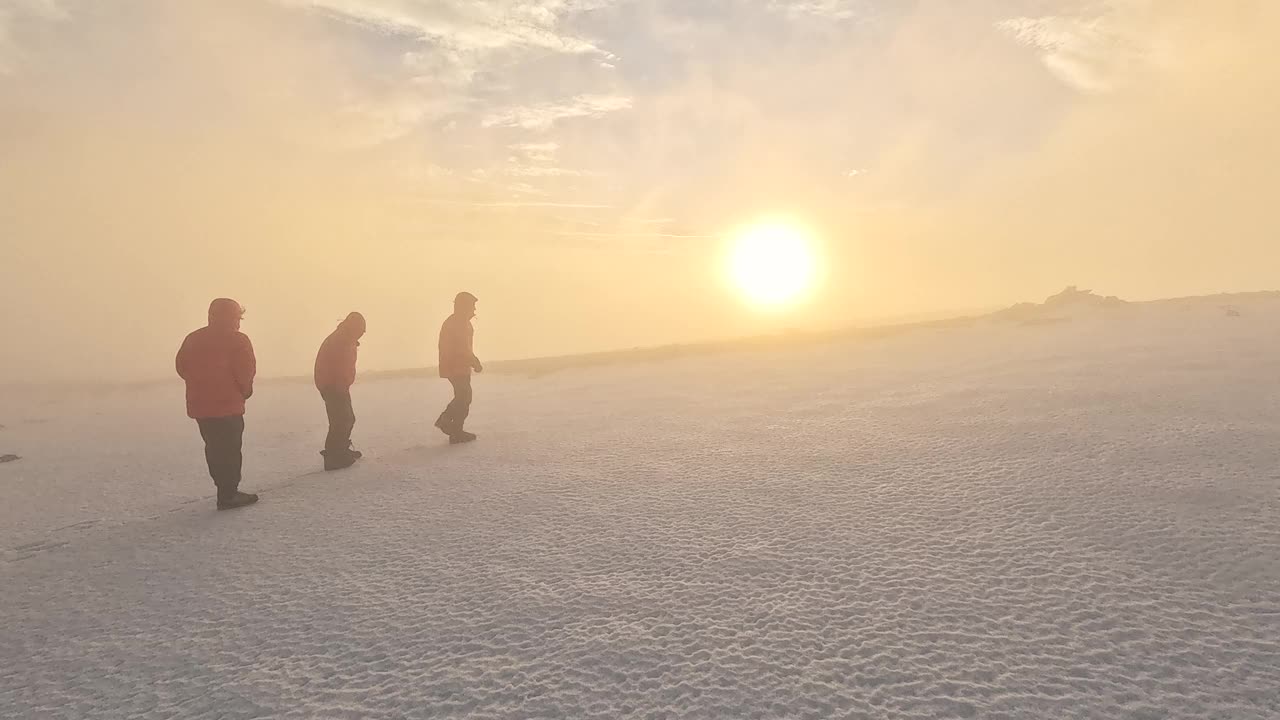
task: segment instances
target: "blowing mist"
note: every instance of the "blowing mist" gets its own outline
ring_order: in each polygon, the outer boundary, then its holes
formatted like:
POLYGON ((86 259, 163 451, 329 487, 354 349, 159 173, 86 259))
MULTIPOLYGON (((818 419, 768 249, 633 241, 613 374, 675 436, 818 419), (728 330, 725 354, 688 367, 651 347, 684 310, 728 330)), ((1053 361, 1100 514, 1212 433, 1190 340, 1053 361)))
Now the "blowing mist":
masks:
POLYGON ((1019 2, 879 4, 856 17, 840 3, 736 8, 715 23, 693 23, 674 5, 609 4, 549 21, 527 7, 528 26, 483 40, 483 7, 454 13, 425 3, 249 2, 175 4, 135 0, 108 8, 85 2, 10 2, 0 9, 0 239, 5 247, 0 298, 10 337, 0 361, 10 380, 134 380, 166 377, 175 337, 201 318, 209 298, 232 295, 244 304, 268 375, 305 374, 316 337, 358 306, 378 329, 366 342, 365 366, 383 371, 431 364, 426 329, 458 290, 469 288, 486 298, 487 352, 497 360, 843 327, 895 318, 993 309, 1078 284, 1135 299, 1269 288, 1280 253, 1269 190, 1277 184, 1277 8, 1264 2, 1111 2, 1045 17, 1019 2), (727 279, 736 237, 779 218, 806 233, 818 268, 800 301, 765 309, 727 279))
POLYGON ((0 0, 0 718, 734 719, 1273 720, 1280 716, 1280 211, 1280 1, 1254 0, 0 0))

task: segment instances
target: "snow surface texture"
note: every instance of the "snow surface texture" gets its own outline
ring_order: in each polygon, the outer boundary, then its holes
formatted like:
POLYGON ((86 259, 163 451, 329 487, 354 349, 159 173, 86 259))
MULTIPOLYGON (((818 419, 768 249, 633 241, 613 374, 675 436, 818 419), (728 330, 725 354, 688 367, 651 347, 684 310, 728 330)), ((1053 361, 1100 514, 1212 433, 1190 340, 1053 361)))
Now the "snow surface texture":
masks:
POLYGON ((431 426, 448 390, 442 381, 398 380, 356 386, 357 442, 367 457, 351 471, 319 473, 323 406, 306 384, 264 384, 250 404, 245 488, 264 492, 255 508, 215 514, 194 424, 182 418, 180 388, 2 408, 1 449, 24 457, 0 469, 0 718, 1119 718, 1272 719, 1280 717, 1280 303, 1241 305, 1242 318, 1227 318, 1218 307, 1133 307, 1036 328, 991 322, 872 341, 699 357, 523 378, 481 377, 472 425, 482 441, 451 448, 431 426))

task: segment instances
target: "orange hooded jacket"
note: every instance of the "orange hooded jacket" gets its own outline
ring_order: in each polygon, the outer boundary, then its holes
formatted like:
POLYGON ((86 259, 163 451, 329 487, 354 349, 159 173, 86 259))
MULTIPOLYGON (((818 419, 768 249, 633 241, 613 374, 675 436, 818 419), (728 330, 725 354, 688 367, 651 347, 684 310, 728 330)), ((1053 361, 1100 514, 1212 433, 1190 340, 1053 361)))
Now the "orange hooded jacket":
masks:
POLYGON ((439 374, 441 378, 453 378, 470 377, 476 362, 473 347, 474 329, 468 316, 460 313, 453 313, 442 325, 439 340, 439 374))
POLYGON ((245 414, 245 401, 253 394, 253 384, 256 373, 256 360, 251 342, 247 336, 238 330, 241 307, 236 303, 233 315, 228 304, 234 301, 216 301, 210 309, 210 324, 191 333, 186 337, 175 358, 176 373, 186 382, 186 404, 189 417, 196 419, 236 416, 245 414))
POLYGON ((365 327, 364 317, 357 313, 351 313, 323 342, 317 354, 314 369, 314 381, 317 388, 322 391, 328 389, 348 389, 355 383, 359 337, 363 334, 365 327))

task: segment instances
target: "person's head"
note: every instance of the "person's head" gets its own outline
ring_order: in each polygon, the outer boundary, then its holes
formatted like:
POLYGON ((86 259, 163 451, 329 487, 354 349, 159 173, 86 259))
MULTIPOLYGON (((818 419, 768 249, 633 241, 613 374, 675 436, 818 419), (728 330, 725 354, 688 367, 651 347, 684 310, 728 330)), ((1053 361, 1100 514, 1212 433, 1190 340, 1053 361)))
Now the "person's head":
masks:
POLYGON ((339 329, 354 339, 360 339, 365 333, 367 328, 364 316, 358 312, 351 312, 339 325, 339 329))
POLYGON ((475 315, 477 300, 475 296, 468 292, 461 292, 454 298, 454 307, 455 313, 462 314, 472 318, 475 315))
POLYGON ((222 329, 239 330, 244 312, 243 308, 237 301, 227 298, 218 298, 211 302, 208 312, 208 326, 222 329))

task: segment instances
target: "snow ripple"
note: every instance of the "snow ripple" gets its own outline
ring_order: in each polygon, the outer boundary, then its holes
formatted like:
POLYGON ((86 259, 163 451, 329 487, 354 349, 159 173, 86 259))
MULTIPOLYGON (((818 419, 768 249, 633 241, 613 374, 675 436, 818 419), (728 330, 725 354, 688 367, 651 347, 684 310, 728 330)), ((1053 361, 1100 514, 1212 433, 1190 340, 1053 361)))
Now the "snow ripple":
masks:
MULTIPOLYGON (((1246 383, 1274 376, 1268 357, 1241 352, 1212 383, 1170 327, 1127 330, 1127 348, 1103 328, 1068 326, 1039 331, 975 329, 855 345, 615 368, 529 382, 493 380, 477 394, 478 444, 445 450, 420 444, 426 423, 400 426, 398 442, 346 473, 301 477, 273 486, 255 509, 215 515, 205 503, 76 535, 65 546, 35 549, 3 564, 0 717, 367 718, 1221 718, 1259 720, 1280 717, 1280 529, 1276 491, 1274 403, 1246 383), (1160 349, 1184 361, 1152 365, 1160 349)), ((370 423, 421 387, 408 381, 370 386, 360 417, 370 423)))

